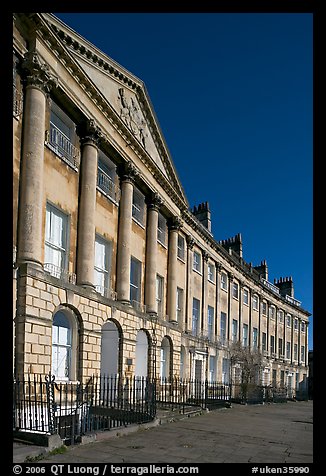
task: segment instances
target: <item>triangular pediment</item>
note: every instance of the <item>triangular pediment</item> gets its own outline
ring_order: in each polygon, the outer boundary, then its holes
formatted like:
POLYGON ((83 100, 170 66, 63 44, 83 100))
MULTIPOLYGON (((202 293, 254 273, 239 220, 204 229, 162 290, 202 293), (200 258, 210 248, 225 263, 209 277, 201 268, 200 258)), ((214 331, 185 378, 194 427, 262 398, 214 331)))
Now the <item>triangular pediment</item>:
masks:
POLYGON ((64 47, 74 58, 84 73, 97 89, 140 145, 150 159, 172 186, 182 202, 187 207, 188 203, 171 158, 145 87, 144 83, 125 69, 54 16, 49 14, 41 14, 64 47))

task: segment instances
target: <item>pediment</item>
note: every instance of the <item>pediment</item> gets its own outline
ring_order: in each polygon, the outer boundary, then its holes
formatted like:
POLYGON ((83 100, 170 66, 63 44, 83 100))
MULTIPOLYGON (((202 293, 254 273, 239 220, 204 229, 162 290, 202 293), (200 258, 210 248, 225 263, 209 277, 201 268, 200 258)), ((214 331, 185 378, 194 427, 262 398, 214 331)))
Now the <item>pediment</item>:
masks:
POLYGON ((46 14, 42 14, 62 44, 74 58, 83 72, 94 85, 130 132, 160 171, 173 187, 182 202, 187 206, 188 204, 181 184, 178 178, 174 165, 150 102, 144 83, 125 69, 54 16, 46 14))

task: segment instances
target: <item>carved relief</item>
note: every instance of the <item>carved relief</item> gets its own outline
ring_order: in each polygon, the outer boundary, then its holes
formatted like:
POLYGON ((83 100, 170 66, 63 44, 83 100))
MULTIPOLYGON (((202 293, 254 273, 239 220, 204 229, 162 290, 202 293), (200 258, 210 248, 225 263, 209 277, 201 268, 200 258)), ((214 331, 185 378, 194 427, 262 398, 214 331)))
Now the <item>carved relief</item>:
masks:
POLYGON ((121 119, 125 122, 128 127, 135 136, 142 144, 146 148, 146 140, 148 136, 147 126, 145 121, 143 118, 139 108, 137 105, 135 100, 131 97, 129 103, 126 97, 124 88, 119 88, 119 98, 121 106, 120 109, 120 115, 121 119))

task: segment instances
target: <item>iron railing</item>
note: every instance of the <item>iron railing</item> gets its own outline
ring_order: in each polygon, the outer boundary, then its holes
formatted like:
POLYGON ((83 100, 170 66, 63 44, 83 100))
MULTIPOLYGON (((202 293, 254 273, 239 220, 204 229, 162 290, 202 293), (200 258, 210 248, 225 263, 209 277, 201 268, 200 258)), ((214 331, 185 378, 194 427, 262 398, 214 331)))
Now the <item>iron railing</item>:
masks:
POLYGON ((50 130, 46 132, 46 144, 60 157, 70 165, 74 167, 74 168, 78 168, 80 161, 80 152, 78 148, 74 146, 69 138, 57 127, 50 121, 50 130))
POLYGON ((155 385, 148 378, 142 377, 125 378, 118 375, 108 376, 93 376, 85 384, 69 382, 56 382, 54 376, 28 375, 24 377, 18 377, 14 379, 13 392, 13 430, 27 432, 51 434, 57 433, 68 445, 79 441, 82 435, 99 430, 110 430, 111 428, 125 426, 135 423, 143 423, 153 420, 156 414, 155 385))
POLYGON ((103 171, 100 167, 98 167, 97 178, 97 187, 106 195, 113 199, 116 202, 118 202, 120 197, 120 190, 109 175, 103 171))
POLYGON ((76 284, 76 274, 68 271, 65 269, 57 266, 51 263, 44 263, 44 271, 48 272, 50 275, 55 277, 61 280, 66 283, 76 284))

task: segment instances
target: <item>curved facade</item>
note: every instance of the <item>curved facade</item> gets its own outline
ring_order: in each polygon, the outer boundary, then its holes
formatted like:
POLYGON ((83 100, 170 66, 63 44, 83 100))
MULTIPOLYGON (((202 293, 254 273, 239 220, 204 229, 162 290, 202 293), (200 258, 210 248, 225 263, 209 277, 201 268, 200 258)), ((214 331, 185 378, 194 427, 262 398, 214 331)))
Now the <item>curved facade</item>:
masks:
POLYGON ((208 203, 202 203, 190 210, 143 83, 51 14, 18 13, 14 15, 13 68, 14 101, 13 105, 14 227, 14 323, 15 373, 52 374, 61 381, 84 381, 95 373, 207 379, 227 383, 236 371, 232 365, 232 344, 236 343, 263 357, 263 366, 259 376, 264 384, 286 385, 294 390, 305 384, 308 374, 308 319, 310 315, 294 297, 294 287, 290 276, 269 283, 266 261, 254 266, 243 259, 241 234, 218 243, 211 234, 211 217, 208 203))

